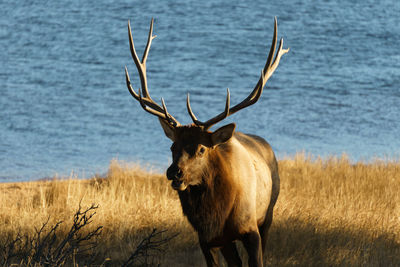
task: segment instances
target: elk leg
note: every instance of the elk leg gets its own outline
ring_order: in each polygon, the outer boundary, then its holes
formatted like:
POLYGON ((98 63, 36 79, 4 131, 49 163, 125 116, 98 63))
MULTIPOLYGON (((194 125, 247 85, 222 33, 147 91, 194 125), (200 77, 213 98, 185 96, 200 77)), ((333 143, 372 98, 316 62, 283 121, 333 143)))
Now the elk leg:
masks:
POLYGON ((249 257, 248 262, 249 267, 262 267, 263 265, 261 246, 261 239, 260 235, 258 231, 252 231, 243 235, 241 239, 249 257))
POLYGON ((268 232, 270 227, 272 223, 273 215, 273 209, 271 209, 269 208, 267 212, 266 217, 264 223, 259 227, 260 237, 261 235, 262 251, 263 255, 264 255, 266 247, 266 244, 268 236, 268 232))
POLYGON ((242 266, 242 262, 237 250, 236 244, 233 242, 232 242, 222 247, 221 251, 228 265, 228 267, 240 267, 242 266))
POLYGON ((207 265, 207 267, 217 267, 219 266, 218 261, 218 248, 213 248, 209 246, 204 242, 200 242, 200 246, 205 257, 207 265))

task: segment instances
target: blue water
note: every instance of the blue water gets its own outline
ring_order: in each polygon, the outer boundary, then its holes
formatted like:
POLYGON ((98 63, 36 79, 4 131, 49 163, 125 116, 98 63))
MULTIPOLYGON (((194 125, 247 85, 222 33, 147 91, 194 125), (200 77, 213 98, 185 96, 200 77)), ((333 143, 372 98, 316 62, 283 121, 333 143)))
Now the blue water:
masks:
POLYGON ((159 36, 153 41, 148 60, 149 89, 155 100, 164 97, 169 111, 182 123, 190 123, 185 106, 186 93, 191 92, 192 107, 201 121, 223 111, 226 89, 230 87, 232 104, 239 102, 253 89, 266 59, 273 30, 273 17, 278 16, 279 37, 284 37, 284 45, 292 50, 282 58, 279 67, 267 84, 260 101, 255 105, 232 116, 226 122, 236 121, 238 130, 257 134, 265 138, 271 143, 279 158, 301 151, 321 156, 347 154, 354 160, 370 160, 376 158, 398 157, 400 145, 400 0, 371 1, 277 1, 197 1, 193 0, 169 1, 81 1, 75 0, 53 1, 21 1, 1 0, 0 8, 0 182, 30 180, 57 175, 89 177, 95 173, 105 173, 112 159, 140 162, 161 170, 168 166, 170 141, 165 137, 155 117, 145 113, 137 102, 133 100, 126 89, 123 68, 127 65, 136 89, 139 81, 129 52, 127 22, 130 18, 137 50, 141 56, 146 41, 150 18, 155 17, 154 34, 159 36))

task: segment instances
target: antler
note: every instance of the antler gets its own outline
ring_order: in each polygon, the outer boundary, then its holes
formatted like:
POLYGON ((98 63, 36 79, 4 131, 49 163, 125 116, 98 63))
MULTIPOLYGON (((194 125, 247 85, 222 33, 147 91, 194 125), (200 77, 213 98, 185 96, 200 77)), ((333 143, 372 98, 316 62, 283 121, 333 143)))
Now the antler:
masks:
POLYGON ((277 20, 275 16, 274 34, 272 42, 267 61, 261 73, 260 79, 253 90, 248 97, 238 104, 231 108, 229 108, 230 97, 229 88, 227 91, 227 95, 225 108, 224 112, 223 112, 216 116, 205 122, 199 121, 194 114, 191 109, 189 95, 188 93, 187 98, 187 106, 188 112, 192 119, 195 124, 204 128, 205 130, 210 128, 213 125, 221 121, 227 117, 242 109, 247 107, 257 102, 261 95, 264 87, 267 81, 272 75, 275 70, 279 64, 281 56, 289 51, 289 49, 282 49, 283 43, 283 39, 284 38, 280 39, 279 47, 276 53, 275 59, 273 60, 275 49, 276 51, 277 39, 277 20))
POLYGON ((161 119, 166 121, 170 124, 175 127, 181 125, 173 116, 168 113, 164 100, 161 97, 162 107, 155 102, 151 97, 148 91, 147 83, 146 68, 146 63, 152 40, 157 37, 153 33, 153 27, 154 19, 152 18, 149 31, 148 38, 145 50, 141 62, 139 59, 136 52, 134 45, 131 29, 129 20, 128 23, 129 41, 132 58, 137 68, 140 77, 141 85, 141 89, 136 93, 131 84, 129 75, 126 65, 125 68, 126 83, 130 93, 141 105, 144 110, 152 114, 157 116, 161 119))

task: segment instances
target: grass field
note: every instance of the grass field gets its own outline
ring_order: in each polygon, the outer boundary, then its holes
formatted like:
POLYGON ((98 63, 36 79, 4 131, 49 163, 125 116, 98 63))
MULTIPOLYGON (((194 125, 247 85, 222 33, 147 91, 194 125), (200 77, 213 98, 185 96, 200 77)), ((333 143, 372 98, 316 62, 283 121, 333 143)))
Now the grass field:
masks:
MULTIPOLYGON (((400 162, 387 160, 352 164, 346 157, 322 159, 311 159, 301 153, 291 158, 280 160, 281 193, 276 206, 274 220, 270 233, 265 261, 267 266, 400 266, 400 162)), ((154 228, 167 231, 161 234, 161 239, 180 233, 166 244, 163 251, 158 251, 153 259, 153 263, 161 263, 161 266, 206 266, 197 243, 196 235, 182 214, 179 201, 164 175, 147 171, 136 165, 113 161, 110 165, 107 177, 82 180, 73 177, 67 180, 58 180, 0 184, 0 242, 3 248, 18 235, 23 236, 33 236, 48 219, 48 227, 60 221, 65 221, 57 228, 57 238, 69 232, 73 217, 79 206, 88 207, 93 203, 99 206, 91 222, 82 231, 87 233, 99 226, 103 226, 97 245, 91 253, 97 257, 97 265, 104 261, 108 265, 119 265, 132 255, 140 241, 151 233, 154 228)))

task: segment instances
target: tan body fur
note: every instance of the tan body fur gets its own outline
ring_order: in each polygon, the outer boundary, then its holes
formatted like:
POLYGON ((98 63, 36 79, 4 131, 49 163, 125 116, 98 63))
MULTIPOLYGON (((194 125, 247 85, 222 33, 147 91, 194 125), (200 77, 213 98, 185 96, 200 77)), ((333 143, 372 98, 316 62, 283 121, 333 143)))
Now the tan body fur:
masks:
MULTIPOLYGON (((263 139, 257 136, 234 132, 232 137, 225 142, 209 148, 203 156, 191 156, 183 150, 182 156, 178 158, 176 163, 182 170, 184 174, 182 178, 187 185, 178 192, 183 210, 189 221, 198 233, 200 244, 207 249, 217 249, 232 245, 233 240, 240 240, 248 233, 258 233, 261 237, 260 242, 262 246, 258 251, 264 251, 268 229, 272 220, 273 209, 279 194, 279 177, 277 163, 273 152, 269 144, 263 139)), ((176 139, 182 141, 181 147, 202 139, 198 132, 198 128, 185 126, 178 131, 176 139)), ((207 260, 208 266, 216 266, 215 255, 207 260)), ((195 146, 202 147, 201 143, 195 146)))
POLYGON ((210 170, 205 171, 203 179, 204 183, 198 186, 203 190, 189 189, 185 191, 178 191, 182 201, 184 212, 192 223, 196 230, 200 230, 207 242, 219 244, 238 238, 240 234, 253 230, 264 223, 268 208, 272 209, 277 199, 279 192, 279 178, 276 160, 273 152, 268 143, 259 137, 236 132, 229 141, 214 148, 210 153, 210 162, 210 170), (210 214, 214 218, 210 221, 205 218, 195 218, 204 215, 197 210, 203 205, 204 211, 219 206, 218 215, 210 214), (198 196, 188 196, 192 193, 200 194, 204 189, 208 191, 200 203, 195 203, 198 196), (187 204, 187 198, 192 198, 193 203, 199 206, 187 204), (233 233, 223 237, 224 233, 233 233), (221 164, 225 165, 222 169, 221 164))

